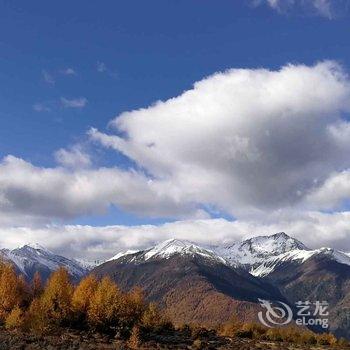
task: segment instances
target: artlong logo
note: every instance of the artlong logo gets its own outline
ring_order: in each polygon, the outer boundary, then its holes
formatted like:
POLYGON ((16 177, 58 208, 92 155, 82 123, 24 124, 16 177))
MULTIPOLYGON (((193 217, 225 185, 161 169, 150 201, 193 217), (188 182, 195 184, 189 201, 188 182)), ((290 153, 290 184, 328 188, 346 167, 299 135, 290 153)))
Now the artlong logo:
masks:
MULTIPOLYGON (((329 327, 327 315, 329 315, 328 308, 329 304, 325 301, 318 301, 314 302, 306 301, 299 301, 295 303, 295 308, 298 310, 294 316, 295 322, 297 325, 310 326, 320 326, 325 329, 329 327)), ((258 312, 258 317, 260 322, 267 327, 272 328, 278 326, 288 325, 293 319, 293 312, 290 306, 280 301, 274 302, 266 301, 268 300, 259 299, 260 305, 266 310, 258 312)))
POLYGON ((258 314, 258 317, 261 323, 267 327, 272 328, 276 326, 279 326, 288 324, 292 321, 293 317, 293 313, 291 308, 286 304, 282 302, 275 302, 280 306, 274 305, 269 301, 260 299, 259 301, 262 307, 265 308, 265 312, 260 311, 258 314))

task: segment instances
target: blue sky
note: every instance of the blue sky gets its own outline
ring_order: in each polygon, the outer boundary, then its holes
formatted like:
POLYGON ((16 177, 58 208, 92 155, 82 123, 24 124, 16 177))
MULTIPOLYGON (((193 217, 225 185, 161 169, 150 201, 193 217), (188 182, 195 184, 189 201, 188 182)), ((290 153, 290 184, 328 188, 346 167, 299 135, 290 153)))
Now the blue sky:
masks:
POLYGON ((1 103, 0 155, 15 154, 39 165, 53 165, 52 153, 57 149, 84 137, 84 132, 91 126, 104 129, 110 119, 121 112, 147 106, 158 99, 163 100, 177 95, 189 88, 196 81, 215 72, 235 67, 254 67, 277 68, 289 62, 310 64, 323 59, 336 59, 349 66, 350 58, 348 17, 331 20, 319 16, 303 15, 281 15, 266 6, 252 8, 247 1, 220 1, 219 7, 215 1, 136 1, 107 1, 102 4, 95 2, 88 4, 84 1, 49 3, 43 0, 32 3, 20 1, 2 1, 0 15, 0 77, 2 86, 1 103), (36 103, 56 103, 61 97, 75 98, 84 96, 89 101, 85 109, 75 110, 53 107, 51 113, 37 113, 31 107, 36 103), (116 77, 96 72, 97 62, 103 62, 116 77), (54 76, 55 86, 45 83, 42 77, 42 70, 54 76), (76 71, 77 76, 62 76, 58 71, 71 67, 76 71))
MULTIPOLYGON (((114 118, 127 111, 135 111, 139 119, 137 109, 144 108, 148 114, 158 113, 154 103, 174 98, 191 89, 195 83, 218 72, 238 67, 251 72, 258 67, 274 72, 289 64, 298 69, 303 65, 311 67, 328 59, 338 66, 322 68, 326 74, 335 70, 347 80, 346 73, 350 67, 349 16, 347 1, 323 1, 324 8, 317 8, 315 0, 243 1, 182 0, 174 1, 162 0, 130 1, 73 1, 48 2, 0 1, 0 80, 1 84, 0 105, 0 157, 8 174, 7 183, 13 168, 19 169, 24 163, 12 163, 8 168, 4 160, 9 155, 22 160, 35 172, 50 170, 54 173, 69 173, 74 177, 80 170, 58 161, 57 150, 74 150, 82 156, 86 155, 86 176, 100 169, 117 169, 128 174, 135 172, 147 181, 168 179, 171 183, 171 201, 165 198, 164 187, 170 185, 161 181, 155 195, 159 200, 158 209, 148 211, 140 208, 139 199, 127 198, 119 205, 117 200, 104 199, 97 203, 102 208, 94 211, 94 203, 74 203, 71 214, 58 204, 45 192, 31 193, 19 180, 19 187, 3 188, 3 197, 12 204, 3 210, 3 215, 14 214, 13 225, 6 220, 6 227, 17 226, 17 215, 39 218, 41 224, 127 225, 158 224, 184 219, 208 219, 222 218, 229 221, 238 218, 253 220, 269 212, 269 224, 274 224, 276 209, 288 207, 288 218, 312 212, 323 213, 347 212, 348 197, 338 199, 329 207, 325 203, 324 191, 313 195, 312 204, 296 205, 295 192, 308 193, 315 183, 325 183, 334 172, 348 171, 342 157, 336 164, 326 160, 321 168, 328 170, 310 186, 305 175, 285 192, 276 179, 276 198, 267 204, 263 193, 254 195, 242 189, 242 178, 232 178, 229 187, 237 180, 241 187, 233 192, 232 207, 229 199, 211 199, 209 192, 206 196, 193 195, 186 184, 186 191, 182 191, 183 179, 178 167, 170 168, 167 163, 157 164, 142 150, 134 151, 138 141, 122 146, 113 146, 102 138, 120 136, 126 140, 146 128, 145 133, 152 134, 152 125, 140 123, 140 129, 136 130, 127 117, 123 128, 110 126, 114 118), (45 210, 35 207, 34 200, 42 200, 45 210), (287 204, 277 196, 291 197, 287 204), (192 213, 186 216, 179 208, 192 213), (91 137, 91 129, 98 133, 91 137)), ((342 101, 338 107, 328 113, 333 114, 340 110, 345 121, 349 112, 342 101)), ((289 169, 293 162, 300 164, 305 155, 296 147, 295 153, 301 156, 282 166, 289 169)), ((240 141, 240 147, 244 143, 254 139, 255 132, 240 141)), ((288 152, 274 140, 281 157, 288 152)), ((42 173, 42 187, 49 186, 49 181, 42 173)), ((37 221, 29 219, 25 226, 38 225, 37 221)), ((162 154, 172 154, 173 148, 165 148, 162 154)), ((201 154, 195 154, 194 163, 201 158, 201 154)), ((182 164, 193 156, 187 154, 182 164)), ((298 131, 302 138, 304 125, 298 131)), ((343 101, 340 95, 331 98, 343 101)), ((340 120, 332 119, 336 126, 340 120)), ((151 141, 147 148, 155 146, 151 141)), ((101 176, 101 182, 109 182, 101 176)))

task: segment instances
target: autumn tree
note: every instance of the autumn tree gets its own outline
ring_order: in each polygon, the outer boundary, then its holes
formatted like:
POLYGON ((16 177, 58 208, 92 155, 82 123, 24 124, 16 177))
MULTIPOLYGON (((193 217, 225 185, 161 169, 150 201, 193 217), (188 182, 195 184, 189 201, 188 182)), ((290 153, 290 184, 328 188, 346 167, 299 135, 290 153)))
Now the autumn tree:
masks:
POLYGON ((110 331, 118 326, 118 321, 120 321, 120 312, 123 304, 125 300, 123 294, 116 285, 109 277, 104 277, 99 283, 95 292, 91 300, 88 310, 88 322, 93 328, 98 329, 104 331, 110 331))
POLYGON ((134 287, 126 296, 128 311, 137 321, 141 320, 141 318, 146 308, 145 298, 143 290, 139 287, 134 287))
POLYGON ((32 292, 33 297, 36 298, 40 296, 42 294, 43 290, 42 280, 39 272, 35 272, 32 282, 31 286, 32 292))
POLYGON ((37 333, 44 333, 48 331, 51 327, 50 320, 47 311, 44 307, 43 303, 42 298, 35 298, 32 302, 30 306, 25 315, 24 326, 28 329, 37 333))
POLYGON ((158 307, 155 303, 150 303, 145 310, 142 317, 141 322, 142 327, 146 329, 147 330, 153 330, 157 331, 166 328, 172 327, 171 323, 163 316, 158 307))
POLYGON ((12 265, 0 261, 0 320, 4 321, 8 315, 16 306, 20 306, 21 302, 23 298, 21 284, 20 284, 14 269, 12 265))
POLYGON ((78 322, 84 322, 86 319, 88 310, 90 305, 98 286, 98 282, 95 276, 89 275, 81 280, 81 281, 74 291, 72 298, 72 310, 74 313, 74 319, 78 322))
POLYGON ((55 325, 64 325, 70 322, 71 314, 71 303, 73 292, 73 287, 70 281, 69 276, 67 270, 63 268, 59 268, 57 271, 53 272, 49 279, 42 295, 40 298, 40 301, 44 310, 51 322, 55 325))
POLYGON ((6 318, 5 323, 6 330, 7 329, 19 329, 23 327, 25 318, 24 317, 24 312, 19 306, 15 306, 11 311, 6 318))

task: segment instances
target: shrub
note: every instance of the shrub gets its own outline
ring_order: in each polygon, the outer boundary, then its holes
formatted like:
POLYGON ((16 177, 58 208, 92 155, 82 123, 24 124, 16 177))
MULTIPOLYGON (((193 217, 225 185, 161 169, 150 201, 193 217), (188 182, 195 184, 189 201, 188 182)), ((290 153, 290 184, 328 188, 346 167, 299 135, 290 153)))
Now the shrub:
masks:
POLYGON ((166 330, 173 329, 173 326, 170 321, 165 318, 161 313, 159 309, 155 303, 150 303, 144 312, 141 320, 141 324, 144 329, 148 331, 155 331, 157 332, 162 330, 166 330))
POLYGON ((339 346, 348 346, 349 348, 349 341, 342 337, 342 338, 339 339, 337 343, 339 346))
POLYGON ((256 323, 246 323, 241 326, 241 331, 247 333, 247 337, 250 338, 259 339, 264 336, 267 331, 268 330, 264 327, 256 323))
POLYGON ((24 317, 23 312, 19 306, 14 307, 12 310, 8 315, 5 322, 5 328, 8 329, 18 329, 23 328, 24 324, 24 317))
POLYGON ((231 319, 222 326, 219 331, 221 335, 225 336, 234 337, 237 332, 242 329, 243 324, 239 321, 238 320, 236 316, 232 316, 231 319))
POLYGON ((328 333, 324 333, 322 334, 317 336, 317 343, 320 345, 330 345, 332 346, 336 344, 337 342, 337 340, 333 334, 328 333))
POLYGON ((252 339, 254 335, 253 336, 253 331, 251 330, 244 330, 240 329, 242 330, 237 330, 235 334, 236 337, 243 338, 247 338, 252 339))
POLYGON ((203 344, 201 340, 202 339, 195 339, 193 342, 192 347, 195 349, 201 349, 203 348, 203 344))
POLYGON ((278 328, 270 328, 266 333, 267 339, 268 339, 272 341, 281 341, 283 340, 280 329, 278 328))
POLYGON ((141 332, 139 327, 138 326, 134 326, 132 329, 131 334, 130 336, 127 344, 129 348, 134 349, 139 349, 142 342, 141 332))
POLYGON ((309 331, 304 331, 303 333, 302 331, 299 337, 299 342, 302 344, 310 345, 314 345, 317 344, 317 340, 315 334, 309 331))

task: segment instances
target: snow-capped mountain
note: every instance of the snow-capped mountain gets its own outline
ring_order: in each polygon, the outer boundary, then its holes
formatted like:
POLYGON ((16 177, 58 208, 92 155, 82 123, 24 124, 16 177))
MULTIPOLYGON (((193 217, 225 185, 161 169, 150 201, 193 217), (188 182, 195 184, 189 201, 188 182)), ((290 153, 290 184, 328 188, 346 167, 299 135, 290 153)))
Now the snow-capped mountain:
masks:
POLYGON ((345 253, 329 248, 323 248, 311 250, 298 240, 289 236, 285 232, 281 232, 268 236, 258 236, 240 242, 225 246, 218 246, 202 247, 190 241, 175 239, 169 239, 153 247, 141 251, 133 250, 128 250, 117 254, 108 261, 110 261, 128 257, 128 261, 138 262, 147 261, 151 259, 167 259, 175 254, 184 255, 197 255, 234 267, 238 267, 243 269, 255 276, 264 277, 274 271, 276 267, 288 262, 300 264, 315 256, 323 256, 340 263, 350 265, 350 256, 345 253))
POLYGON ((255 276, 264 277, 268 275, 276 269, 280 265, 288 262, 292 262, 300 265, 312 257, 319 256, 323 256, 331 260, 337 261, 342 264, 350 265, 350 257, 346 253, 330 248, 323 248, 311 250, 298 240, 289 236, 285 232, 281 232, 268 236, 259 236, 246 240, 242 242, 223 247, 215 247, 214 251, 232 265, 236 266, 240 266, 255 276))
POLYGON ((253 319, 258 311, 259 306, 257 302, 259 298, 271 300, 284 300, 278 289, 265 280, 257 278, 242 270, 233 267, 221 257, 212 251, 185 240, 171 239, 144 250, 135 252, 129 251, 118 254, 108 261, 92 270, 93 274, 99 278, 107 275, 116 282, 121 289, 129 290, 137 286, 142 288, 147 300, 154 301, 165 307, 168 315, 179 323, 188 323, 193 322, 202 324, 206 322, 212 325, 222 323, 231 318, 233 314, 241 312, 243 317, 247 318, 249 311, 253 319))
POLYGON ((304 244, 282 232, 267 236, 259 236, 226 246, 216 246, 212 248, 218 255, 229 261, 231 265, 244 267, 247 269, 255 268, 257 267, 268 259, 272 258, 291 251, 298 250, 303 250, 307 251, 308 249, 304 244))
POLYGON ((107 260, 96 259, 98 260, 87 260, 79 258, 73 260, 76 262, 82 267, 90 271, 91 270, 96 267, 104 263, 107 260))
POLYGON ((71 277, 75 280, 78 280, 88 272, 87 268, 82 266, 79 262, 57 255, 38 244, 27 244, 21 247, 12 250, 6 249, 0 249, 0 255, 3 259, 13 263, 17 271, 25 276, 28 280, 32 279, 36 271, 39 272, 43 280, 46 280, 51 273, 61 267, 66 268, 71 277))
POLYGON ((340 251, 335 250, 331 248, 324 247, 319 249, 313 250, 300 250, 296 249, 279 255, 268 259, 260 264, 256 267, 252 266, 249 272, 255 276, 263 277, 268 275, 272 272, 279 266, 287 262, 293 262, 299 264, 303 263, 312 257, 325 257, 336 262, 350 266, 350 257, 346 254, 340 251))
POLYGON ((222 263, 227 264, 226 260, 218 255, 214 252, 208 249, 199 246, 190 241, 175 239, 169 239, 155 246, 142 251, 129 250, 124 252, 119 253, 108 261, 119 259, 123 257, 131 256, 134 261, 146 261, 156 259, 167 259, 175 255, 188 255, 195 256, 197 255, 213 261, 222 263))

